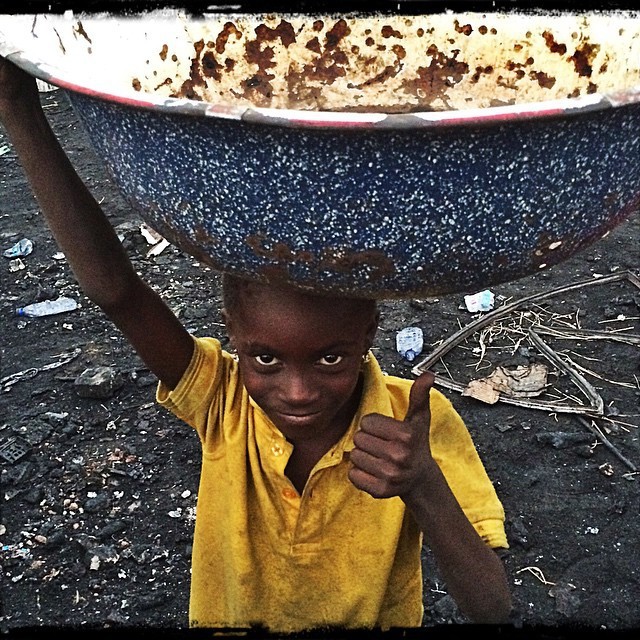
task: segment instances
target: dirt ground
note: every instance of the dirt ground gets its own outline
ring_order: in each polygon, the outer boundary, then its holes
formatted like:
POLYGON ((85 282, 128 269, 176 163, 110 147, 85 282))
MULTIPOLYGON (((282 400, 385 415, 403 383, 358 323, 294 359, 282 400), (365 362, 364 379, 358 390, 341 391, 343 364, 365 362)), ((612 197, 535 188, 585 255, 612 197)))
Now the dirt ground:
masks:
MULTIPOLYGON (((0 629, 7 635, 43 627, 114 629, 122 627, 180 630, 187 624, 190 553, 199 475, 199 444, 191 429, 154 404, 155 379, 99 310, 85 298, 49 234, 8 140, 0 129, 0 248, 3 252, 24 237, 33 241, 33 252, 20 258, 1 257, 2 365, 0 387, 2 598, 0 629), (32 319, 16 317, 15 307, 65 294, 78 300, 80 308, 62 315, 32 319), (107 384, 97 388, 80 385, 78 378, 87 368, 106 366, 107 384)), ((516 282, 491 288, 496 308, 574 284, 578 287, 515 307, 450 347, 432 367, 445 382, 440 385, 466 420, 505 507, 510 548, 503 556, 515 600, 513 629, 540 630, 547 636, 601 630, 629 633, 640 628, 639 526, 640 402, 640 290, 625 275, 640 270, 640 219, 637 215, 566 263, 516 282), (520 406, 500 399, 492 405, 444 386, 449 375, 462 384, 487 376, 499 365, 509 368, 534 364, 547 373, 546 386, 520 406), (601 400, 604 415, 594 418, 588 403, 601 400), (530 342, 529 326, 544 343, 530 342), (557 406, 535 406, 543 400, 557 406), (605 336, 580 330, 608 332, 605 336)), ((191 331, 226 339, 220 315, 219 275, 170 245, 152 256, 137 213, 131 212, 95 155, 62 91, 41 93, 48 116, 77 169, 116 226, 137 268, 165 297, 191 331)), ((375 353, 386 372, 414 378, 413 366, 463 327, 487 315, 467 311, 462 294, 433 299, 384 302, 375 353), (420 326, 426 336, 423 354, 411 364, 395 351, 395 334, 405 326, 420 326)), ((463 623, 425 551, 425 627, 463 623)))

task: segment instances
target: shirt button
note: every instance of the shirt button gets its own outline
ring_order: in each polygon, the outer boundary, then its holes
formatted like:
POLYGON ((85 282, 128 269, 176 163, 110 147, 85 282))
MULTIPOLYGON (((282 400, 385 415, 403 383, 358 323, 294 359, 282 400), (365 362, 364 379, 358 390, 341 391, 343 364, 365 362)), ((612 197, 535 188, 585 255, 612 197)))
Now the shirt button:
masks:
POLYGON ((283 448, 278 444, 274 442, 271 447, 272 454, 277 457, 282 455, 284 452, 283 448))
POLYGON ((294 490, 290 488, 284 488, 282 492, 283 497, 289 499, 293 499, 297 497, 297 492, 294 490))

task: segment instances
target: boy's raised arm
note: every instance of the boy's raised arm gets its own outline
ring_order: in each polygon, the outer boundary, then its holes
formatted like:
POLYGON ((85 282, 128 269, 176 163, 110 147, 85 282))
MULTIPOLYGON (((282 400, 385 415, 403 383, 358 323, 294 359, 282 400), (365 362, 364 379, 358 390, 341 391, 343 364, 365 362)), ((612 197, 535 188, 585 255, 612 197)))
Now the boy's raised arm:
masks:
POLYGON ((65 255, 84 293, 105 312, 131 343, 151 371, 170 388, 175 387, 189 363, 193 348, 192 338, 160 297, 136 273, 113 228, 100 207, 77 174, 50 127, 41 107, 35 80, 0 56, 0 118, 24 169, 36 198, 57 243, 65 255))

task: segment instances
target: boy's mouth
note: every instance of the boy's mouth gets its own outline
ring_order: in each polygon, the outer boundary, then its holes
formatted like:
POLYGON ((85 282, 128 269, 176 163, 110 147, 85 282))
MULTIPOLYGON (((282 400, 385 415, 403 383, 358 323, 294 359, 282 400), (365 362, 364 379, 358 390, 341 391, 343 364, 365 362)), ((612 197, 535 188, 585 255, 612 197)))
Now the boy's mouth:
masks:
POLYGON ((321 413, 319 410, 315 412, 297 413, 277 412, 278 421, 287 425, 300 427, 307 426, 312 423, 316 422, 321 413))

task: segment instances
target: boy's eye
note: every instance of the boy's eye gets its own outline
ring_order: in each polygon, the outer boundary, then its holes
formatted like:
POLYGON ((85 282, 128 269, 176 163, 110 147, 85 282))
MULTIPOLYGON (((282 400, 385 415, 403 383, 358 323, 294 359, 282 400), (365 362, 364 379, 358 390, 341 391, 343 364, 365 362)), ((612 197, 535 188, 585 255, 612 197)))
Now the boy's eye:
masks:
POLYGON ((255 356, 255 360, 261 365, 266 366, 272 366, 277 364, 280 362, 275 356, 268 354, 263 354, 255 356))
POLYGON ((337 355, 329 354, 324 356, 319 360, 320 364, 325 365, 331 366, 339 364, 343 360, 343 356, 337 355))

